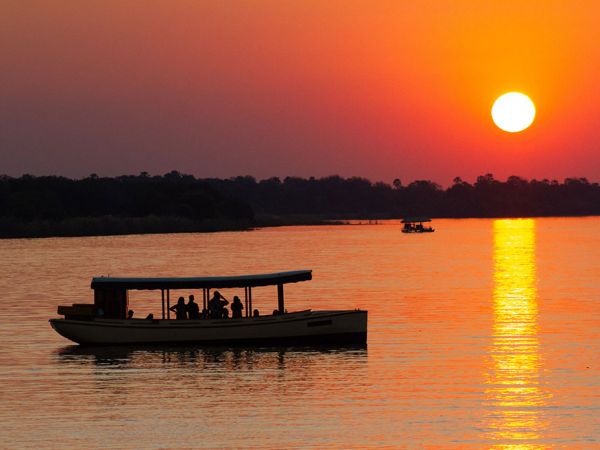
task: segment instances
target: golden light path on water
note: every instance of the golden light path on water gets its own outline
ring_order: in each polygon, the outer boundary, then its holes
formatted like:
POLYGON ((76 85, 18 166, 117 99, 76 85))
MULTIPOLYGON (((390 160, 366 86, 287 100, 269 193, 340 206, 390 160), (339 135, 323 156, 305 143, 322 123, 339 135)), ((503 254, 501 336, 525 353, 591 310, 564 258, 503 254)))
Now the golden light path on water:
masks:
POLYGON ((536 258, 535 254, 536 224, 534 219, 504 219, 494 221, 494 253, 493 334, 488 372, 486 396, 490 412, 485 425, 489 439, 503 443, 493 448, 514 449, 529 449, 546 448, 535 444, 542 438, 546 426, 543 415, 543 409, 549 398, 540 385, 540 370, 542 362, 538 337, 538 309, 536 283, 536 258))

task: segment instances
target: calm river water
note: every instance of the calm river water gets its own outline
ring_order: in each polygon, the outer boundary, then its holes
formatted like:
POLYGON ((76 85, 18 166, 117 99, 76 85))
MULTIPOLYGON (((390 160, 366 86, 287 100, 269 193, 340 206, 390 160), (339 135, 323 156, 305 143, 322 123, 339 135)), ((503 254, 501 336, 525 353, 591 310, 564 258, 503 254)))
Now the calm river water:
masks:
MULTIPOLYGON (((0 302, 2 313, 0 332, 0 446, 12 448, 165 448, 169 447, 254 448, 512 448, 516 449, 600 447, 600 218, 505 220, 437 220, 435 234, 402 235, 398 222, 370 225, 270 228, 250 232, 17 240, 0 240, 0 302), (54 333, 48 323, 59 304, 91 302, 91 276, 199 276, 273 272, 313 268, 313 281, 287 286, 286 306, 289 310, 362 308, 370 311, 367 348, 266 348, 254 349, 144 348, 82 349, 54 333)), ((137 317, 160 312, 160 292, 132 293, 131 306, 137 317)), ((254 290, 254 306, 267 313, 276 306, 275 287, 254 290)), ((223 290, 227 298, 239 293, 223 290)))

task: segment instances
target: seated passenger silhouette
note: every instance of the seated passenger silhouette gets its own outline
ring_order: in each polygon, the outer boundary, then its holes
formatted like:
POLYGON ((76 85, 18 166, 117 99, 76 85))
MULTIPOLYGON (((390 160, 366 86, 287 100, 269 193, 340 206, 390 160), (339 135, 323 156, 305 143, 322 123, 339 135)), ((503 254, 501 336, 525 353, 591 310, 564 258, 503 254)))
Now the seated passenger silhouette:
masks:
POLYGON ((258 309, 254 309, 253 313, 253 317, 259 317, 260 315, 259 311, 258 309))
POLYGON ((132 310, 128 310, 127 320, 128 319, 132 319, 134 314, 134 311, 132 310))

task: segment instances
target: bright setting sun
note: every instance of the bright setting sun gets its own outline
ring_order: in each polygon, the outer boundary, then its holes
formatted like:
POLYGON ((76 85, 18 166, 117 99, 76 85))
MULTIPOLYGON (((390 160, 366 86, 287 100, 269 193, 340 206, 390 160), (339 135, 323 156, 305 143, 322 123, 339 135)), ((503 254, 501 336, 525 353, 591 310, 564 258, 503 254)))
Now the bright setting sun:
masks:
POLYGON ((533 122, 536 114, 536 109, 534 104, 528 96, 518 92, 510 92, 500 96, 494 103, 491 112, 494 123, 502 130, 513 133, 522 131, 529 127, 533 122))

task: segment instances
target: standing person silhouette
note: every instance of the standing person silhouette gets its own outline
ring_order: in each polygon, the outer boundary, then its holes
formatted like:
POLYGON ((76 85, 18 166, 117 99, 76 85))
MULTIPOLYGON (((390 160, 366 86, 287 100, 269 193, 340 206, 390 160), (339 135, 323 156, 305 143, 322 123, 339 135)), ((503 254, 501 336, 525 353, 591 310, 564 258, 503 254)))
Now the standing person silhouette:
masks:
POLYGON ((244 308, 238 296, 233 296, 233 301, 230 308, 232 313, 232 318, 242 318, 242 312, 244 308))
POLYGON ((192 320, 196 320, 200 318, 199 309, 199 307, 197 303, 195 303, 194 299, 194 295, 189 295, 189 300, 187 305, 186 306, 187 313, 188 315, 188 319, 192 320))
POLYGON ((219 319, 224 317, 226 312, 225 306, 230 302, 222 296, 219 291, 215 291, 212 298, 209 302, 209 309, 211 318, 215 319, 219 319))
POLYGON ((179 297, 177 304, 172 306, 168 309, 175 312, 176 314, 176 319, 179 320, 185 320, 187 319, 186 306, 185 302, 184 297, 179 297))

